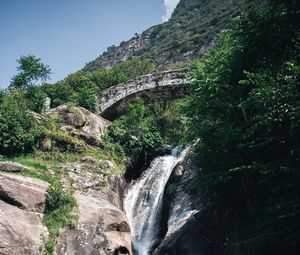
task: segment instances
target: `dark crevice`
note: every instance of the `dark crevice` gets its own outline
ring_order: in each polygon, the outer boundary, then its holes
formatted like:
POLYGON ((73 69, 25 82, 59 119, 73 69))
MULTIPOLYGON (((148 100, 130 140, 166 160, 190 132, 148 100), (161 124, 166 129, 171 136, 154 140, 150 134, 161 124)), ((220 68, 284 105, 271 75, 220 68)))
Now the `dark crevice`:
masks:
POLYGON ((1 200, 13 206, 15 206, 21 209, 24 209, 23 205, 11 197, 6 194, 6 193, 1 190, 0 191, 0 200, 1 200))
POLYGON ((140 153, 136 158, 132 164, 132 165, 127 168, 125 174, 125 179, 127 183, 129 183, 133 180, 135 180, 139 178, 145 170, 149 168, 151 163, 156 157, 171 154, 171 150, 172 149, 167 146, 151 151, 145 152, 140 153))
POLYGON ((130 253, 128 249, 126 247, 120 246, 119 248, 115 250, 114 255, 126 254, 129 255, 130 253))
POLYGON ((110 231, 125 232, 129 232, 130 234, 130 228, 128 224, 124 221, 120 223, 121 224, 115 223, 111 224, 107 226, 105 230, 106 232, 110 231))

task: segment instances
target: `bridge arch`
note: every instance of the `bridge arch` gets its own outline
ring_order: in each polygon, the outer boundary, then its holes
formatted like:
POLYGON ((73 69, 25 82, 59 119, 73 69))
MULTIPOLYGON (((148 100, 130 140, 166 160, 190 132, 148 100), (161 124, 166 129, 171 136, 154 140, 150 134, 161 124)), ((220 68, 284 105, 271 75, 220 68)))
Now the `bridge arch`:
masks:
POLYGON ((157 101, 161 100, 182 98, 188 94, 188 88, 187 69, 178 69, 180 70, 165 71, 163 72, 145 75, 118 85, 109 88, 96 95, 96 112, 100 115, 110 120, 116 119, 121 113, 130 101, 137 96, 142 97, 147 102, 157 101))

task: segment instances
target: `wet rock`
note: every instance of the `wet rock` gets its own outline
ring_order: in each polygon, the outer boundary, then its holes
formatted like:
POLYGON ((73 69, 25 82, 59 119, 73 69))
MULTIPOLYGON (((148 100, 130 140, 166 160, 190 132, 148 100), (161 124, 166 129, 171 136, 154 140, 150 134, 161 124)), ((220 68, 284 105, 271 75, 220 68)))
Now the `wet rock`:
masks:
POLYGON ((172 147, 168 145, 165 145, 165 146, 159 149, 157 149, 154 153, 155 156, 162 156, 171 154, 172 150, 172 147))
POLYGON ((167 221, 166 232, 160 244, 153 253, 155 255, 173 254, 180 255, 202 255, 201 249, 202 241, 197 239, 198 237, 198 227, 195 218, 199 212, 198 205, 198 198, 186 192, 185 186, 188 181, 196 175, 196 169, 192 168, 184 162, 180 162, 174 169, 166 189, 172 185, 176 186, 175 194, 171 196, 167 194, 164 195, 164 203, 166 203, 164 206, 170 207, 165 209, 164 214, 167 214, 167 218, 164 218, 164 221, 167 221), (168 208, 169 212, 166 211, 168 208))
POLYGON ((223 236, 221 228, 223 219, 217 219, 213 213, 209 214, 203 212, 202 198, 203 194, 200 192, 191 193, 186 191, 186 187, 189 185, 189 181, 195 177, 200 170, 194 167, 192 162, 188 161, 178 165, 174 170, 173 177, 168 185, 170 186, 176 184, 176 189, 175 194, 168 198, 167 194, 165 194, 165 207, 169 207, 168 212, 165 210, 164 222, 162 223, 167 225, 165 231, 164 236, 157 248, 153 251, 152 255, 209 255, 214 254, 223 255, 227 254, 226 241, 226 236, 223 236))
POLYGON ((42 213, 45 210, 46 194, 49 184, 41 180, 31 178, 17 175, 11 174, 0 173, 0 199, 10 204, 29 211, 42 213))

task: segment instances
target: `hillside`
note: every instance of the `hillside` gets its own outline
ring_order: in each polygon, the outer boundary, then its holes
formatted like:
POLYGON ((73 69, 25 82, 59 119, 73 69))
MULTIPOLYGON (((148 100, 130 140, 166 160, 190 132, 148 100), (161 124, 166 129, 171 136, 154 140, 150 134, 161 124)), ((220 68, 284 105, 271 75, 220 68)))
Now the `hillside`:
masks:
POLYGON ((240 0, 181 0, 175 10, 170 20, 162 24, 150 28, 140 34, 135 36, 128 41, 121 43, 118 47, 113 46, 109 47, 107 51, 94 60, 87 64, 84 68, 85 71, 93 71, 104 68, 110 68, 123 61, 137 56, 152 59, 156 64, 159 69, 166 69, 171 65, 182 65, 204 53, 213 45, 215 37, 220 30, 224 29, 237 14, 240 0))

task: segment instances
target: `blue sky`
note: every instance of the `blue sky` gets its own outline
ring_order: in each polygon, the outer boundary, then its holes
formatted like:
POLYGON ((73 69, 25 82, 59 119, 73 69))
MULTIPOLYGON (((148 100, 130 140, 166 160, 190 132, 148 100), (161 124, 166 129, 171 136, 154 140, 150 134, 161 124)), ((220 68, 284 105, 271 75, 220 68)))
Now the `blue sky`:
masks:
POLYGON ((8 87, 10 78, 17 72, 16 68, 17 64, 16 60, 22 55, 32 54, 42 59, 42 62, 48 64, 52 68, 51 82, 55 82, 80 69, 88 62, 94 59, 102 53, 110 45, 118 45, 121 41, 130 39, 137 32, 139 33, 153 25, 159 24, 168 19, 179 0, 0 0, 0 31, 1 35, 0 42, 0 88, 8 87))

